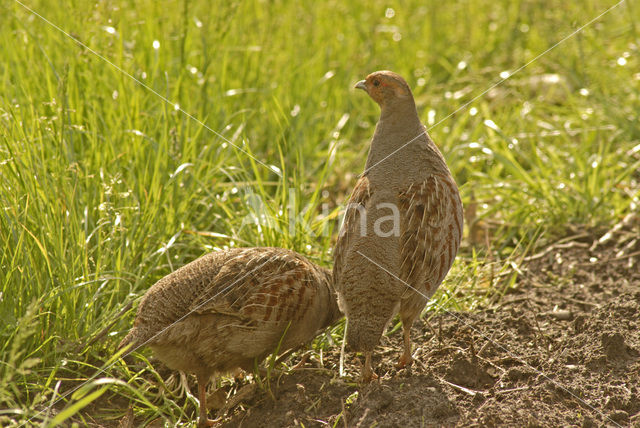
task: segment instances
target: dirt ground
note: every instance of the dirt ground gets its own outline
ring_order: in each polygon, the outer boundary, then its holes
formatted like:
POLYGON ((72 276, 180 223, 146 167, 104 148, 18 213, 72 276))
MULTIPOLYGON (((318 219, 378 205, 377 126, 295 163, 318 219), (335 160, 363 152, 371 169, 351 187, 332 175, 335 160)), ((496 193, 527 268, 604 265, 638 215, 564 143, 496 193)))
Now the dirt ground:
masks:
POLYGON ((224 427, 311 427, 320 426, 353 427, 496 426, 556 427, 640 426, 640 239, 630 236, 614 245, 611 240, 600 243, 584 234, 576 239, 551 247, 531 258, 519 277, 517 285, 506 294, 494 308, 486 308, 474 313, 444 313, 416 323, 413 329, 415 363, 411 370, 398 370, 393 367, 401 351, 401 332, 385 337, 373 360, 380 379, 365 386, 358 385, 359 360, 348 352, 345 363, 346 377, 338 378, 339 348, 324 355, 321 361, 311 360, 303 368, 273 379, 271 385, 272 396, 248 385, 242 392, 240 403, 220 421, 224 427))
MULTIPOLYGON (((401 351, 401 330, 385 336, 374 357, 374 366, 379 379, 367 385, 357 384, 361 360, 347 351, 343 377, 338 377, 340 353, 338 344, 319 358, 313 357, 301 368, 271 377, 269 389, 247 379, 226 385, 207 401, 211 404, 224 402, 223 389, 230 398, 231 407, 225 412, 218 411, 218 426, 235 427, 556 427, 564 426, 595 427, 640 427, 640 224, 637 217, 632 226, 626 223, 609 233, 582 232, 545 248, 521 265, 516 285, 494 303, 471 313, 438 313, 428 321, 417 321, 412 331, 415 362, 410 370, 394 368, 401 351)), ((129 410, 130 416, 119 421, 120 427, 132 427, 138 424, 129 410)), ((108 407, 127 407, 127 403, 110 403, 108 407)), ((114 424, 96 422, 96 426, 119 426, 114 424)), ((163 426, 159 419, 148 426, 163 426)), ((170 372, 159 367, 160 372, 169 376, 170 372)))

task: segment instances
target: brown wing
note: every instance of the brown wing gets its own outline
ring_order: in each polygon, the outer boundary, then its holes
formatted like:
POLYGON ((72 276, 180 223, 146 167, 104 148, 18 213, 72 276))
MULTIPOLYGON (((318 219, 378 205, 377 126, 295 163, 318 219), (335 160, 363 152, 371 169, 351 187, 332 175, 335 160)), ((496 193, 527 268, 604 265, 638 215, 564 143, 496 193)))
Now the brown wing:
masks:
POLYGON ((457 187, 450 175, 432 174, 424 182, 411 184, 409 188, 399 194, 399 207, 402 214, 401 225, 401 249, 402 263, 400 272, 402 279, 428 297, 432 295, 445 277, 453 262, 459 246, 462 234, 463 219, 462 206, 457 187))
POLYGON ((277 325, 294 324, 302 320, 310 306, 317 297, 319 292, 319 281, 314 271, 300 261, 293 262, 289 260, 285 264, 273 267, 264 277, 242 306, 241 311, 244 316, 265 324, 277 325))
POLYGON ((365 175, 358 180, 347 205, 345 208, 345 213, 343 222, 334 251, 334 257, 333 276, 337 291, 340 292, 340 287, 345 254, 350 245, 351 238, 359 235, 361 224, 361 216, 371 195, 370 194, 369 180, 365 175))
POLYGON ((334 320, 329 314, 338 312, 328 287, 329 273, 302 257, 288 250, 265 248, 249 252, 243 259, 228 261, 214 280, 215 284, 192 305, 196 313, 209 317, 210 322, 207 328, 216 332, 209 335, 215 338, 217 349, 227 355, 237 355, 243 358, 263 357, 281 345, 280 352, 300 345, 312 339, 318 330, 334 320))
POLYGON ((256 324, 277 324, 281 322, 296 321, 303 317, 308 306, 313 301, 311 294, 318 294, 320 282, 318 269, 307 261, 286 250, 262 249, 249 249, 244 253, 233 259, 227 261, 216 277, 212 279, 213 286, 200 296, 191 306, 191 310, 197 313, 213 313, 235 317, 239 323, 250 327, 256 324))

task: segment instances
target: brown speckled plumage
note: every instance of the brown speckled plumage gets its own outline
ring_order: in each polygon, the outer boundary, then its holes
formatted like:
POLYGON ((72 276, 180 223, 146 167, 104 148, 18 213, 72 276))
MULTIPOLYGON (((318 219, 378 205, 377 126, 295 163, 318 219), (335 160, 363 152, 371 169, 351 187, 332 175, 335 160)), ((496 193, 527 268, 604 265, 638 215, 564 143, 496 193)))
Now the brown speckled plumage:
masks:
MULTIPOLYGON (((332 288, 330 271, 316 265, 295 252, 277 248, 239 248, 207 254, 161 279, 147 291, 139 306, 134 327, 121 342, 120 347, 131 344, 135 347, 149 345, 156 356, 170 368, 197 374, 202 405, 204 398, 204 387, 213 374, 239 368, 252 370, 255 358, 259 362, 276 349, 281 340, 280 352, 295 348, 313 339, 319 331, 341 317, 332 288)), ((201 405, 200 426, 206 424, 206 408, 201 405)))
POLYGON ((398 74, 384 71, 370 74, 366 80, 358 83, 357 87, 365 90, 381 106, 381 116, 374 134, 364 174, 357 183, 347 206, 344 222, 334 252, 334 278, 341 308, 347 317, 347 344, 356 351, 363 351, 366 357, 362 375, 365 381, 374 376, 371 366, 371 354, 385 328, 394 315, 398 312, 403 323, 404 337, 404 351, 397 365, 404 366, 411 363, 410 327, 447 274, 454 260, 461 240, 463 223, 463 211, 458 189, 442 155, 427 134, 418 117, 413 97, 407 83, 398 74), (390 205, 396 208, 399 219, 399 230, 382 227, 394 212, 390 205))

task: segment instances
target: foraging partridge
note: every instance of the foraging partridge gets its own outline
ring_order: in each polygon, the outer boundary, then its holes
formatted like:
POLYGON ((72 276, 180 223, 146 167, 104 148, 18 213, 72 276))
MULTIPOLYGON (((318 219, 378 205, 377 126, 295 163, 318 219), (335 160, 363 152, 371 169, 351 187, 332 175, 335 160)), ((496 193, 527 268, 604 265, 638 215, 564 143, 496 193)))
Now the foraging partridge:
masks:
POLYGON ((399 313, 403 326, 404 351, 398 362, 400 368, 412 363, 410 333, 412 324, 449 271, 457 252, 462 234, 463 212, 458 189, 441 153, 428 135, 418 116, 412 92, 403 78, 394 72, 377 71, 355 85, 364 90, 380 105, 381 113, 371 144, 365 170, 355 187, 348 203, 343 224, 334 253, 334 279, 340 306, 347 318, 347 345, 354 350, 364 352, 365 363, 362 369, 362 380, 369 381, 374 375, 371 364, 371 355, 386 327, 395 314, 399 313))
POLYGON ((238 368, 251 370, 255 364, 276 350, 280 352, 297 347, 313 339, 319 331, 341 317, 332 288, 330 270, 316 265, 295 252, 277 248, 238 248, 208 254, 190 263, 161 279, 147 291, 140 303, 133 328, 120 343, 120 348, 130 344, 129 351, 148 344, 157 357, 172 369, 194 373, 197 378, 200 404, 198 427, 203 427, 213 423, 207 419, 206 385, 212 375, 238 368))

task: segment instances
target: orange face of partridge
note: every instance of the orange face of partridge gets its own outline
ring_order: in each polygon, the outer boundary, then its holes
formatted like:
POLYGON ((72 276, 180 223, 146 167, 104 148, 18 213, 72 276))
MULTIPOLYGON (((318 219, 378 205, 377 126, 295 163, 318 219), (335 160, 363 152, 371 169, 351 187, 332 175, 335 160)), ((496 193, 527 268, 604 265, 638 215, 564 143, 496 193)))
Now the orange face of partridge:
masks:
POLYGON ((403 78, 397 74, 389 71, 378 71, 368 75, 366 79, 358 82, 355 87, 366 91, 372 99, 381 106, 383 106, 393 100, 402 99, 412 96, 409 86, 403 78))

